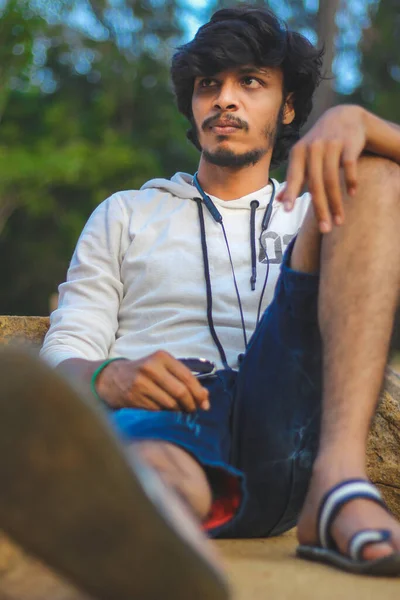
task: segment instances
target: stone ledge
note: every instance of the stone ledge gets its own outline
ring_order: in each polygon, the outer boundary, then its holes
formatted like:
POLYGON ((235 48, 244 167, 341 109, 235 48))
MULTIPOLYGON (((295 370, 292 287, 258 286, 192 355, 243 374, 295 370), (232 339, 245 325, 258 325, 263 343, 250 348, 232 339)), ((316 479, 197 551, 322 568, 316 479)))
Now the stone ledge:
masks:
POLYGON ((7 345, 12 343, 14 345, 26 345, 27 342, 37 347, 40 347, 49 327, 49 317, 2 316, 0 317, 0 344, 7 345))
MULTIPOLYGON (((322 583, 330 577, 341 584, 341 590, 344 584, 354 581, 354 587, 349 588, 341 597, 350 599, 356 597, 364 580, 367 592, 370 588, 371 582, 363 578, 341 574, 323 567, 312 565, 308 567, 310 581, 305 582, 304 573, 307 565, 300 561, 294 561, 292 557, 296 543, 293 532, 280 537, 267 540, 230 540, 219 543, 224 550, 232 553, 237 548, 245 557, 242 562, 242 572, 246 573, 258 563, 264 567, 266 549, 273 545, 273 559, 270 559, 270 571, 274 573, 281 563, 284 567, 282 576, 273 595, 278 600, 297 595, 301 598, 321 598, 320 580, 315 586, 314 573, 318 577, 321 569, 322 583), (289 594, 286 594, 284 580, 290 582, 292 578, 287 578, 287 561, 291 561, 289 567, 299 571, 298 581, 289 594), (250 548, 261 548, 262 552, 258 561, 248 560, 246 554, 250 548), (276 545, 283 548, 277 563, 276 545), (305 589, 300 595, 300 582, 305 589)), ((388 506, 396 516, 400 519, 400 471, 399 467, 400 449, 400 377, 392 370, 388 368, 380 402, 369 437, 367 456, 368 473, 371 479, 380 489, 388 506)), ((29 557, 0 531, 0 600, 83 600, 90 600, 88 596, 84 595, 39 562, 29 557)), ((0 316, 0 344, 27 345, 39 348, 49 327, 49 317, 40 317, 0 316)), ((248 579, 246 585, 234 587, 240 591, 243 587, 243 594, 239 594, 238 598, 248 599, 248 579)), ((271 582, 269 578, 262 586, 262 593, 250 597, 264 597, 267 583, 271 587, 271 582)), ((237 565, 231 557, 227 565, 236 572, 237 565)), ((387 586, 388 598, 397 597, 397 589, 391 593, 387 586)), ((382 592, 381 581, 377 582, 377 593, 382 592)), ((325 586, 325 591, 336 588, 330 584, 325 586)))
POLYGON ((369 435, 367 453, 367 466, 369 476, 380 490, 390 510, 400 519, 400 471, 399 467, 400 457, 400 376, 391 369, 388 369, 385 378, 384 387, 376 414, 369 435))

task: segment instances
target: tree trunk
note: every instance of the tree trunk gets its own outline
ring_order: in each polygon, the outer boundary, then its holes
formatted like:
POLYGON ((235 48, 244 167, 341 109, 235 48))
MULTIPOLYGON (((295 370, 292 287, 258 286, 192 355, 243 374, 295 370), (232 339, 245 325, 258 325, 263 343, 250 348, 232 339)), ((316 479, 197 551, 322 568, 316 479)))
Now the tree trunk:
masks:
POLYGON ((335 54, 335 44, 337 32, 337 28, 335 18, 340 5, 340 0, 320 0, 317 22, 318 45, 325 48, 325 52, 322 73, 327 79, 323 80, 316 92, 314 99, 314 107, 305 127, 305 130, 309 130, 319 117, 329 108, 335 104, 336 94, 334 88, 334 79, 332 67, 335 54))

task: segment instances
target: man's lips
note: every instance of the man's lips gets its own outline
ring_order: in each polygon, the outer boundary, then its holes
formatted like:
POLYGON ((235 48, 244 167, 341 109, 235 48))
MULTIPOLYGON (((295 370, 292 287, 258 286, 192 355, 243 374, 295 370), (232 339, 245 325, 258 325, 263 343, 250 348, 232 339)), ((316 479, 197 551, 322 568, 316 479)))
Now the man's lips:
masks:
POLYGON ((229 122, 218 122, 213 125, 210 128, 214 133, 221 134, 235 133, 236 131, 240 129, 240 126, 233 124, 235 123, 229 122))

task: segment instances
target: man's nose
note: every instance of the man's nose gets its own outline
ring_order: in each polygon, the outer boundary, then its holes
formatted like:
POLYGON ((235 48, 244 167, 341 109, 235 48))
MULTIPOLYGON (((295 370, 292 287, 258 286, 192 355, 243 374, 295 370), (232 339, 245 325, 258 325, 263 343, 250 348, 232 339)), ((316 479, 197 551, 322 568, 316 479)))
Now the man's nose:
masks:
POLYGON ((228 110, 234 110, 238 108, 238 102, 234 88, 232 84, 225 83, 219 88, 219 92, 214 102, 214 108, 221 111, 228 110))

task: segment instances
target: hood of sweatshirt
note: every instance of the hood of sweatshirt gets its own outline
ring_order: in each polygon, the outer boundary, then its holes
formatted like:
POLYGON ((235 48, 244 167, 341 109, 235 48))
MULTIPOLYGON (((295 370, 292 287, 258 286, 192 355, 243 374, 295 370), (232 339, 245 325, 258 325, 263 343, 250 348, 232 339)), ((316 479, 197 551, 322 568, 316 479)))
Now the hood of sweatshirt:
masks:
POLYGON ((177 172, 171 179, 157 178, 147 181, 141 188, 141 190, 153 189, 157 189, 168 192, 177 197, 184 199, 193 198, 199 195, 196 189, 192 184, 193 176, 187 173, 177 172))
MULTIPOLYGON (((156 189, 169 193, 177 198, 188 199, 198 198, 200 195, 195 186, 192 184, 193 176, 187 173, 182 172, 178 172, 170 179, 158 178, 150 180, 141 187, 141 190, 156 189)), ((221 200, 210 194, 211 199, 217 204, 223 205, 226 208, 248 208, 250 201, 255 198, 260 201, 261 208, 268 200, 273 187, 269 184, 262 189, 237 199, 227 201, 221 200)), ((277 194, 280 184, 273 179, 277 194)), ((279 203, 274 199, 274 205, 279 203)))

